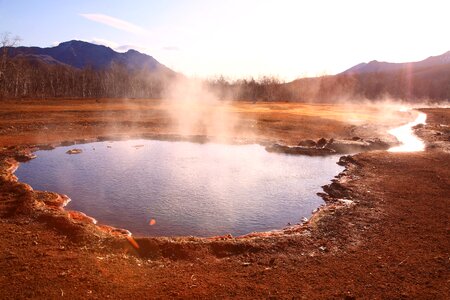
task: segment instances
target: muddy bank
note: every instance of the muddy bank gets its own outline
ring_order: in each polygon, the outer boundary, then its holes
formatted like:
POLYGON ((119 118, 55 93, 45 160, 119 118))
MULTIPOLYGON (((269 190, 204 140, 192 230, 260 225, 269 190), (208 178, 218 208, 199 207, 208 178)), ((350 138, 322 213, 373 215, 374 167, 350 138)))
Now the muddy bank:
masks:
POLYGON ((3 218, 0 227, 2 231, 0 271, 2 298, 18 298, 22 295, 40 298, 59 297, 62 289, 65 296, 74 298, 91 297, 104 298, 108 296, 115 298, 142 297, 232 297, 265 298, 273 296, 283 298, 302 295, 306 298, 342 299, 346 297, 363 298, 431 298, 444 299, 449 296, 447 283, 449 272, 448 254, 449 244, 446 226, 449 215, 448 202, 449 156, 436 151, 429 154, 394 155, 382 152, 357 155, 339 182, 347 194, 329 199, 330 205, 315 215, 302 230, 295 233, 272 237, 256 237, 244 239, 225 237, 212 241, 187 238, 183 240, 168 239, 138 239, 141 256, 128 255, 134 250, 127 241, 118 242, 94 236, 79 241, 72 238, 73 229, 61 230, 61 224, 51 220, 41 221, 25 215, 3 218), (341 200, 354 201, 340 204, 341 200), (53 285, 45 285, 50 279, 53 285))
MULTIPOLYGON (((319 194, 327 203, 315 209, 311 218, 285 228, 264 232, 250 233, 236 238, 231 235, 215 236, 206 238, 192 237, 132 237, 130 232, 125 229, 117 228, 103 224, 97 224, 96 220, 84 213, 63 209, 71 199, 66 195, 48 191, 36 191, 28 184, 19 182, 13 172, 18 168, 19 162, 24 162, 36 158, 32 151, 41 150, 49 150, 61 145, 67 146, 94 141, 81 139, 76 141, 64 141, 59 144, 29 146, 31 147, 12 146, 0 151, 1 189, 2 195, 6 194, 15 200, 6 203, 10 205, 1 207, 2 217, 14 219, 25 219, 29 222, 42 222, 76 243, 82 243, 96 241, 118 251, 124 251, 128 254, 145 259, 157 259, 190 260, 202 257, 214 256, 220 258, 263 251, 269 243, 277 242, 277 240, 309 234, 320 218, 330 212, 351 207, 355 203, 351 200, 345 199, 341 193, 345 189, 338 182, 344 181, 350 171, 358 165, 350 156, 341 158, 339 162, 346 169, 335 177, 332 183, 323 187, 325 192, 319 194)), ((208 140, 204 137, 183 138, 195 142, 203 142, 208 140)), ((118 140, 113 136, 96 138, 100 141, 109 140, 118 140)), ((165 140, 176 140, 175 137, 161 136, 165 140)))
MULTIPOLYGON (((94 225, 97 230, 101 230, 104 233, 111 233, 115 236, 127 237, 132 235, 125 229, 120 229, 111 227, 104 224, 97 224, 96 220, 82 212, 78 212, 65 209, 65 205, 71 200, 67 196, 48 191, 38 191, 27 185, 28 191, 23 197, 29 200, 21 206, 27 207, 35 212, 51 214, 53 212, 66 218, 68 222, 73 222, 86 227, 86 229, 92 230, 91 225, 94 225)), ((4 151, 0 154, 5 156, 5 163, 11 162, 16 168, 7 168, 8 172, 7 177, 12 179, 9 185, 16 184, 20 184, 12 173, 17 167, 17 160, 24 162, 36 158, 32 151, 41 150, 50 150, 58 146, 63 145, 67 146, 72 145, 78 145, 88 141, 80 139, 72 142, 64 141, 59 145, 54 144, 50 145, 39 145, 27 147, 9 147, 8 151, 4 151)), ((259 233, 252 233, 245 236, 274 236, 290 232, 294 232, 293 225, 288 228, 282 229, 274 229, 269 232, 259 233)), ((206 137, 184 137, 184 140, 188 140, 202 143, 202 142, 210 140, 206 137)), ((82 155, 82 149, 73 148, 64 153, 71 155, 78 154, 82 155)), ((211 240, 220 239, 232 239, 232 235, 228 235, 221 237, 212 237, 211 240)), ((106 137, 102 137, 96 140, 118 140, 112 136, 106 137)), ((177 140, 176 137, 166 137, 166 139, 177 140)), ((301 224, 295 224, 300 217, 294 218, 297 220, 292 223, 298 226, 301 224)), ((7 181, 4 186, 8 186, 7 181)), ((306 215, 310 213, 307 210, 306 215)), ((249 229, 247 232, 251 232, 249 229)))
POLYGON ((316 141, 308 139, 309 140, 303 140, 299 142, 298 146, 293 146, 274 144, 265 147, 268 152, 284 153, 288 154, 314 156, 323 156, 341 154, 347 154, 364 152, 378 150, 388 150, 393 145, 376 138, 368 139, 364 139, 357 137, 353 137, 352 139, 344 140, 336 140, 332 138, 328 140, 323 137, 316 141))
MULTIPOLYGON (((41 191, 34 191, 31 187, 27 185, 29 192, 22 198, 27 198, 28 202, 21 205, 33 210, 39 210, 40 213, 49 214, 56 212, 57 215, 81 226, 85 226, 88 231, 93 230, 92 227, 104 233, 125 238, 131 243, 134 248, 138 248, 130 239, 131 234, 128 230, 116 228, 103 224, 97 224, 96 220, 82 212, 70 211, 64 210, 65 205, 71 200, 65 195, 59 195, 53 192, 41 191)), ((317 142, 307 141, 315 144, 307 148, 312 152, 308 154, 303 151, 290 152, 282 151, 286 153, 301 155, 324 155, 342 153, 357 149, 377 149, 377 147, 388 147, 387 143, 382 142, 378 139, 366 140, 355 138, 349 141, 336 140, 332 139, 328 140, 321 138, 317 142)), ((32 152, 39 150, 50 150, 60 146, 67 146, 76 145, 98 141, 114 141, 126 139, 124 136, 108 135, 110 136, 102 136, 95 139, 79 139, 72 141, 63 141, 59 143, 33 145, 28 147, 20 146, 15 147, 13 146, 8 147, 1 153, 5 158, 6 163, 12 161, 15 166, 14 160, 23 162, 37 157, 32 152)), ((199 143, 204 143, 212 141, 217 141, 214 137, 200 136, 161 135, 145 135, 145 137, 168 141, 177 141, 181 140, 199 143)), ((299 223, 281 230, 273 230, 269 232, 247 234, 245 237, 270 236, 278 236, 284 234, 296 232, 303 224, 299 223)), ((229 143, 242 144, 255 141, 251 141, 240 139, 229 140, 224 142, 229 143)), ((65 153, 69 154, 82 154, 82 149, 72 148, 65 153)), ((13 184, 20 184, 13 174, 8 174, 8 178, 14 178, 13 184)), ((231 234, 223 237, 214 237, 211 239, 232 239, 231 234)), ((265 149, 272 153, 271 146, 267 146, 265 149)), ((287 147, 290 149, 305 148, 301 147, 287 147)), ((134 138, 143 138, 143 136, 135 135, 134 138)), ((325 200, 326 197, 320 194, 325 200)), ((340 164, 345 166, 345 162, 340 164)))

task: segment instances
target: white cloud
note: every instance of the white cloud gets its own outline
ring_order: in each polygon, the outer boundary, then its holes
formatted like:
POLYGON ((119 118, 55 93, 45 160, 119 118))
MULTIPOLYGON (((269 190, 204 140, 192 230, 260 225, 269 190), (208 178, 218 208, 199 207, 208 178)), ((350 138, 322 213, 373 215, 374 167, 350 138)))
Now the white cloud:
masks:
POLYGON ((90 40, 86 40, 86 42, 92 43, 94 44, 106 46, 116 51, 117 52, 126 52, 131 49, 134 50, 138 51, 142 53, 150 53, 149 49, 146 47, 138 45, 132 44, 120 44, 106 39, 94 37, 90 40))
POLYGON ((142 53, 151 53, 148 47, 132 44, 122 44, 124 45, 119 45, 113 49, 118 52, 126 52, 129 50, 134 50, 138 51, 142 53))
POLYGON ((79 14, 83 17, 92 21, 104 24, 114 28, 136 34, 142 34, 146 32, 142 27, 136 25, 126 21, 106 15, 102 14, 79 14))
POLYGON ((94 44, 107 46, 108 47, 114 49, 115 49, 120 46, 116 43, 112 41, 100 38, 93 38, 90 42, 94 44))

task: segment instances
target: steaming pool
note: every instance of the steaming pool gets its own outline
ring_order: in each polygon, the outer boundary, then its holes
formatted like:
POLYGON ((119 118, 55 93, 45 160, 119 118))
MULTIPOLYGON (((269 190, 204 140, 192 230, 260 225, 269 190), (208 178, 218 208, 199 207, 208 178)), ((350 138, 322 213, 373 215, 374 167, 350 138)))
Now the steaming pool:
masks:
POLYGON ((304 217, 309 217, 312 211, 324 202, 316 193, 322 191, 320 187, 328 182, 344 168, 336 164, 340 156, 316 157, 294 156, 266 152, 262 145, 231 145, 207 143, 175 142, 148 140, 128 140, 130 141, 100 142, 57 148, 50 151, 36 151, 37 158, 21 165, 15 174, 20 181, 28 183, 36 190, 46 190, 66 194, 73 200, 67 205, 68 209, 81 211, 97 219, 99 223, 127 229, 136 235, 155 236, 179 236, 184 235, 207 236, 221 235, 230 233, 235 236, 257 231, 264 231, 284 228, 288 223, 297 224, 304 217), (82 154, 70 155, 65 152, 75 148, 82 149, 82 154))

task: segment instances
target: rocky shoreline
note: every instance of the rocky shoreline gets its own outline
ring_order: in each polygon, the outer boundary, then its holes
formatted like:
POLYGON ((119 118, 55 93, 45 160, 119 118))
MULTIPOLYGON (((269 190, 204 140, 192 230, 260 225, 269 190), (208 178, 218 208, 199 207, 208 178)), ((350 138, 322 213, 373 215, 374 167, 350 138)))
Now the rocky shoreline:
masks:
MULTIPOLYGON (((69 196, 49 191, 35 191, 32 187, 25 183, 19 182, 14 174, 20 163, 36 158, 35 151, 40 150, 51 150, 59 146, 67 146, 93 142, 98 141, 111 141, 124 139, 121 137, 111 136, 88 140, 80 139, 73 141, 64 141, 58 144, 43 144, 26 147, 27 146, 10 146, 6 150, 0 151, 0 166, 2 186, 5 190, 10 190, 17 186, 21 191, 21 197, 26 199, 19 207, 6 209, 5 215, 26 211, 33 214, 44 214, 47 218, 54 214, 59 218, 65 219, 68 223, 72 223, 83 229, 89 234, 96 231, 115 237, 131 237, 131 233, 125 229, 116 228, 103 224, 98 224, 95 219, 81 212, 66 210, 64 208, 70 200, 69 196), (95 228, 93 231, 92 224, 95 228)), ((267 232, 262 232, 250 233, 243 236, 235 237, 228 235, 205 238, 205 240, 218 240, 241 239, 259 237, 277 236, 286 234, 290 234, 301 231, 308 222, 306 221, 281 229, 277 229, 267 232)), ((203 136, 184 137, 176 136, 158 136, 159 140, 179 141, 179 140, 202 143, 213 140, 203 136)), ((317 194, 329 203, 333 202, 336 205, 339 199, 329 200, 333 198, 326 192, 317 194)), ((78 154, 82 152, 77 149, 67 150, 67 154, 78 154)), ((339 163, 341 165, 347 167, 347 161, 341 159, 339 163)), ((315 213, 324 208, 320 207, 313 212, 315 213)), ((338 174, 337 179, 344 174, 338 174)), ((305 153, 295 153, 301 155, 305 153)), ((182 240, 185 238, 177 238, 182 240)))
POLYGON ((379 150, 388 150, 392 145, 377 138, 369 139, 364 139, 357 137, 355 137, 349 140, 336 140, 332 138, 328 140, 324 138, 320 138, 319 140, 315 141, 309 139, 300 141, 297 146, 292 146, 276 144, 266 146, 266 151, 280 153, 299 155, 316 156, 323 156, 341 154, 349 154, 356 153, 379 150))
MULTIPOLYGON (((34 191, 32 187, 25 183, 20 183, 13 174, 20 162, 24 162, 36 158, 35 151, 40 150, 51 150, 59 146, 70 146, 80 144, 105 141, 112 141, 142 138, 169 141, 187 141, 197 143, 217 142, 213 137, 199 135, 189 136, 162 134, 123 136, 109 135, 96 138, 68 140, 57 143, 26 146, 10 146, 0 152, 0 166, 2 186, 8 188, 15 185, 22 189, 22 198, 26 199, 16 211, 31 211, 35 213, 45 215, 45 219, 51 219, 53 214, 58 219, 70 224, 64 228, 77 228, 73 235, 105 235, 114 238, 125 239, 133 246, 135 253, 141 256, 146 256, 141 247, 131 238, 132 234, 128 230, 97 223, 95 219, 82 212, 65 210, 65 206, 70 200, 69 196, 48 191, 34 191)), ((358 167, 358 162, 349 155, 340 157, 338 164, 346 168, 332 180, 330 184, 323 186, 323 192, 317 193, 326 203, 314 210, 311 217, 301 222, 282 229, 276 229, 266 232, 253 232, 236 238, 231 235, 217 236, 205 238, 182 237, 174 238, 174 241, 194 241, 241 240, 251 238, 263 238, 281 236, 299 233, 308 228, 308 224, 331 209, 343 208, 354 204, 346 188, 342 183, 348 178, 351 169, 358 167)), ((254 142, 265 145, 265 151, 295 155, 322 156, 353 153, 388 149, 392 145, 377 138, 365 139, 354 137, 350 139, 329 139, 321 138, 316 141, 308 139, 300 141, 297 146, 290 146, 270 143, 266 141, 254 140, 230 140, 226 143, 245 144, 254 142)), ((67 151, 66 154, 81 154, 80 150, 75 148, 67 151)), ((140 237, 140 243, 145 239, 158 240, 158 237, 140 237)))
MULTIPOLYGON (((0 151, 1 191, 10 193, 17 198, 23 199, 22 203, 17 203, 8 211, 3 211, 2 217, 23 217, 38 220, 52 226, 58 231, 66 235, 76 242, 96 240, 107 245, 113 249, 125 249, 128 254, 147 259, 191 259, 195 257, 204 255, 205 248, 211 254, 220 256, 231 256, 247 252, 258 251, 270 240, 274 241, 291 237, 300 236, 313 230, 322 217, 337 210, 345 210, 356 204, 347 193, 344 198, 341 192, 347 189, 339 183, 346 181, 350 173, 357 167, 357 163, 350 156, 341 158, 338 164, 345 166, 345 170, 336 176, 329 185, 323 186, 324 192, 317 194, 325 200, 325 204, 314 210, 310 218, 290 226, 265 232, 256 232, 236 237, 231 235, 215 236, 205 238, 188 236, 184 237, 133 237, 128 230, 97 223, 95 219, 81 212, 63 209, 70 200, 69 196, 48 191, 36 191, 29 185, 19 182, 13 173, 18 168, 18 161, 24 162, 36 157, 32 152, 41 149, 50 149, 54 146, 41 145, 34 147, 11 147, 6 151, 0 151)), ((63 145, 69 145, 65 141, 63 145)))

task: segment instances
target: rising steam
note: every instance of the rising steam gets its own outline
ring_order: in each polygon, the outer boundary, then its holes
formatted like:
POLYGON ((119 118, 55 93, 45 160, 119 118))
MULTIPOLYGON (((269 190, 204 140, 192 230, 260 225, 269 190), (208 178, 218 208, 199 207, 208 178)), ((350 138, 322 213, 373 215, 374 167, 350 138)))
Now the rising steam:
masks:
POLYGON ((224 100, 219 99, 217 93, 202 80, 194 79, 178 78, 170 82, 163 98, 172 122, 172 126, 175 133, 185 136, 204 135, 217 140, 225 141, 230 139, 234 136, 239 124, 239 119, 236 113, 233 113, 233 108, 229 102, 224 100))

